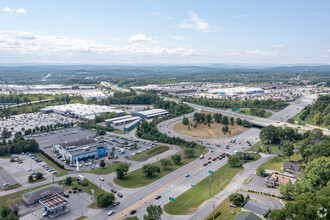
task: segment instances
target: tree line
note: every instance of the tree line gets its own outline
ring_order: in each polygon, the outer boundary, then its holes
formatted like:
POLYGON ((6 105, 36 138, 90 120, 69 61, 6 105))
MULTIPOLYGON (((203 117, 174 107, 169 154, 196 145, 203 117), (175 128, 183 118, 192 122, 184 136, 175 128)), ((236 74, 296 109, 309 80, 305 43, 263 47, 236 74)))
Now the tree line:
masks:
POLYGON ((318 126, 322 126, 329 127, 330 125, 330 95, 323 95, 325 96, 320 96, 314 104, 306 107, 301 113, 299 117, 299 119, 307 123, 309 123, 318 126))
POLYGON ((23 134, 22 136, 21 132, 17 132, 13 140, 8 140, 7 143, 5 139, 1 142, 0 149, 0 156, 6 156, 12 154, 19 154, 23 152, 39 152, 39 144, 33 139, 24 139, 23 134))
POLYGON ((183 100, 187 102, 198 104, 204 106, 216 108, 259 108, 273 110, 280 110, 284 108, 288 105, 286 102, 282 101, 273 101, 272 99, 262 100, 238 100, 216 99, 211 99, 200 97, 202 98, 184 98, 183 100))

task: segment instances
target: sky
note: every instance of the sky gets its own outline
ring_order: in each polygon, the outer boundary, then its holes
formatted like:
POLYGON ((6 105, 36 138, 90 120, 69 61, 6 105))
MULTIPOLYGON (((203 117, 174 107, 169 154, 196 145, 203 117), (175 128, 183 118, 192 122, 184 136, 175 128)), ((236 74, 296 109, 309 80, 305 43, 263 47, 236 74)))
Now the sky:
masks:
POLYGON ((202 1, 198 0, 116 0, 0 0, 0 63, 30 63, 105 64, 195 64, 214 63, 281 64, 330 64, 330 0, 208 0, 202 1))

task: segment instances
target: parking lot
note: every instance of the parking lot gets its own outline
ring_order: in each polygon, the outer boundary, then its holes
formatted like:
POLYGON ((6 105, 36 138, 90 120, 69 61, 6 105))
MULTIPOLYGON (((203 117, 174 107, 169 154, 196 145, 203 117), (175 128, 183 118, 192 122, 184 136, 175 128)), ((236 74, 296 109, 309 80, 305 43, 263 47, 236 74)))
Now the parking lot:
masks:
POLYGON ((279 195, 279 191, 278 188, 269 188, 265 186, 265 183, 266 177, 262 177, 255 174, 253 176, 252 174, 252 179, 247 183, 242 185, 241 189, 244 190, 251 190, 259 192, 263 192, 272 194, 279 195))
POLYGON ((36 172, 36 173, 39 172, 43 173, 44 178, 51 178, 52 174, 39 164, 37 163, 28 156, 26 155, 18 155, 20 159, 24 162, 20 164, 16 162, 10 162, 10 159, 0 159, 0 167, 3 167, 0 170, 1 173, 0 178, 1 183, 4 181, 12 181, 7 183, 12 184, 14 184, 19 183, 23 185, 31 184, 28 181, 28 176, 32 174, 30 170, 30 169, 36 172))
POLYGON ((46 147, 50 147, 57 144, 71 142, 79 140, 83 138, 92 138, 96 136, 96 132, 84 129, 82 130, 81 128, 77 127, 73 127, 71 128, 61 129, 54 131, 41 133, 33 135, 29 135, 25 137, 34 139, 39 143, 39 147, 42 149, 46 147))
POLYGON ((17 181, 4 169, 0 167, 0 187, 1 185, 0 190, 1 190, 7 185, 13 185, 17 184, 17 181))
POLYGON ((30 129, 34 129, 36 126, 41 127, 41 126, 54 125, 57 123, 69 123, 77 121, 73 118, 69 118, 61 116, 57 114, 53 114, 31 113, 26 113, 28 114, 23 114, 11 116, 10 118, 6 119, 1 118, 0 120, 1 128, 5 128, 8 130, 16 132, 21 131, 23 127, 25 130, 30 129))

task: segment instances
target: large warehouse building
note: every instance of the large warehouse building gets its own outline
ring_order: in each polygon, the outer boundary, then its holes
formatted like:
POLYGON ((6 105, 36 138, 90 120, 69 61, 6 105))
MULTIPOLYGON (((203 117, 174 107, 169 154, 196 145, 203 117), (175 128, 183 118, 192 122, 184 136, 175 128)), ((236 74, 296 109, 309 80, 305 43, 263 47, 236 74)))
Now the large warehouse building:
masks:
POLYGON ((155 117, 162 117, 167 115, 170 113, 166 110, 160 109, 154 109, 150 110, 142 111, 134 113, 134 116, 137 116, 141 118, 145 118, 149 119, 155 117))
POLYGON ((113 127, 120 130, 124 131, 128 131, 132 129, 138 125, 139 123, 140 125, 140 117, 134 117, 130 115, 126 115, 126 116, 117 117, 115 118, 107 119, 104 121, 113 127))
POLYGON ((117 114, 121 114, 125 112, 114 107, 97 105, 76 104, 67 104, 65 105, 50 106, 40 110, 41 111, 45 113, 49 113, 53 112, 59 114, 70 117, 83 119, 86 120, 92 120, 94 119, 96 115, 102 115, 102 114, 115 112, 117 114))

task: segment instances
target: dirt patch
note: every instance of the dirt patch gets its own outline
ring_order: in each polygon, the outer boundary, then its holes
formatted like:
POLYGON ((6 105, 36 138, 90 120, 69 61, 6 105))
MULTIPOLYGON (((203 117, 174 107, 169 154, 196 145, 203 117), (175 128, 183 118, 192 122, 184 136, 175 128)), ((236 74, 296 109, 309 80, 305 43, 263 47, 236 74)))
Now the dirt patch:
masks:
POLYGON ((235 136, 249 129, 239 125, 238 126, 235 122, 234 125, 229 124, 228 126, 230 133, 228 131, 225 135, 222 130, 222 127, 226 126, 221 123, 217 123, 213 121, 210 125, 210 126, 203 124, 199 124, 195 129, 193 125, 194 121, 193 120, 189 120, 189 125, 183 125, 182 122, 177 123, 173 128, 176 132, 187 135, 195 137, 206 138, 223 138, 228 137, 235 136))

